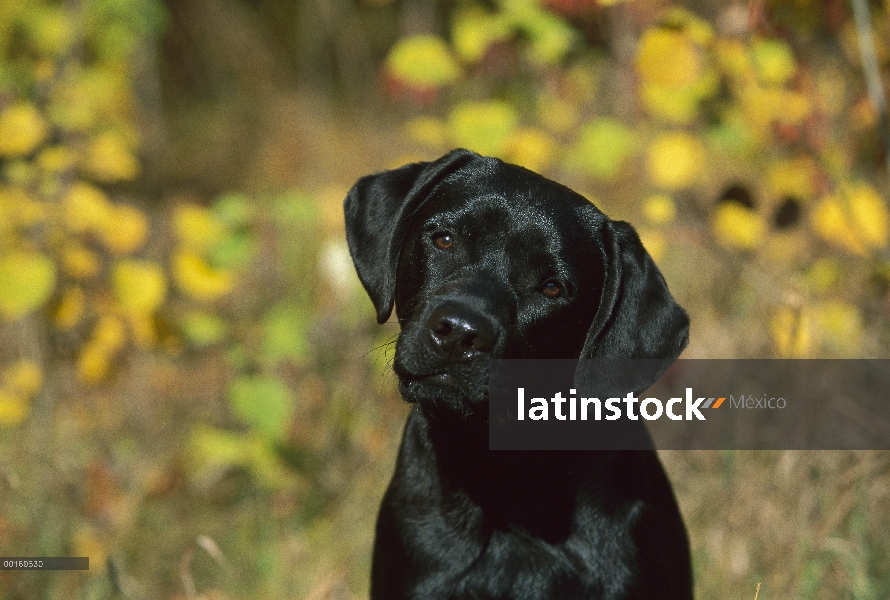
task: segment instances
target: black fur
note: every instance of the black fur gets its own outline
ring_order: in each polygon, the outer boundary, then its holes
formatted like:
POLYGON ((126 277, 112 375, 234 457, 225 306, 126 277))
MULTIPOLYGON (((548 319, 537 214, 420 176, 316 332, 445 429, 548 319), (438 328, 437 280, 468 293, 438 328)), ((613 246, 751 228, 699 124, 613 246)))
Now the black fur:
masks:
POLYGON ((611 220, 576 192, 525 169, 458 149, 435 162, 414 164, 360 179, 345 199, 347 241, 360 278, 375 305, 379 323, 387 320, 395 306, 401 328, 394 364, 403 398, 416 404, 408 419, 395 472, 380 509, 373 558, 372 599, 688 599, 693 596, 687 536, 671 488, 654 451, 573 452, 493 452, 487 450, 487 358, 676 358, 688 340, 688 317, 672 298, 663 279, 630 224, 611 220))

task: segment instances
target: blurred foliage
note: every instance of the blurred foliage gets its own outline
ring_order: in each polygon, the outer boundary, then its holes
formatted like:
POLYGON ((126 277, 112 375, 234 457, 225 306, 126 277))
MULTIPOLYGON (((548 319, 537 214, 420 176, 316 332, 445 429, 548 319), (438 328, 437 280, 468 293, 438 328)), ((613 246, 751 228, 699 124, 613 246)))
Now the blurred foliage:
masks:
MULTIPOLYGON (((341 199, 357 176, 463 146, 523 165, 577 188, 613 217, 631 220, 693 320, 690 356, 885 357, 890 343, 890 226, 881 115, 864 87, 856 25, 842 0, 755 1, 725 4, 660 0, 467 0, 436 3, 342 0, 321 3, 224 0, 3 0, 0 20, 0 554, 90 555, 90 573, 0 573, 0 600, 40 597, 213 598, 352 598, 366 595, 373 518, 388 478, 405 412, 389 369, 397 325, 380 327, 354 273, 342 232, 341 199)), ((755 581, 765 582, 761 596, 885 598, 890 592, 884 531, 890 526, 889 462, 881 453, 714 453, 665 453, 690 530, 700 597, 750 597, 755 581)), ((881 78, 890 67, 888 7, 869 3, 881 78)))
POLYGON ((57 335, 82 339, 76 350, 80 378, 90 382, 102 380, 127 345, 148 346, 158 338, 152 320, 166 297, 166 277, 159 263, 136 257, 149 238, 149 218, 130 202, 112 200, 107 188, 135 179, 139 174, 134 107, 129 78, 134 54, 141 38, 157 33, 163 21, 163 10, 151 0, 93 1, 81 8, 53 2, 5 2, 0 12, 0 218, 0 316, 12 321, 39 310, 50 315, 57 335))
MULTIPOLYGON (((317 199, 293 193, 263 204, 244 194, 227 193, 206 204, 185 195, 150 209, 139 200, 139 105, 134 93, 139 61, 165 24, 165 9, 156 0, 91 0, 81 3, 24 0, 0 5, 0 336, 0 498, 0 543, 5 554, 90 555, 92 571, 83 578, 42 578, 5 572, 0 578, 0 598, 43 597, 92 597, 108 586, 129 598, 142 593, 115 564, 113 553, 150 543, 158 533, 140 521, 166 517, 150 501, 159 495, 214 494, 242 469, 267 498, 281 492, 284 503, 296 496, 314 506, 328 506, 337 484, 314 479, 358 468, 343 448, 371 443, 382 449, 379 426, 368 428, 347 401, 331 403, 335 419, 320 402, 330 394, 309 366, 329 357, 312 357, 308 340, 314 318, 326 312, 312 296, 301 292, 297 281, 317 279, 315 256, 326 251, 335 264, 333 285, 340 299, 326 306, 357 322, 344 303, 360 298, 342 235, 324 245, 331 232, 318 226, 317 199), (226 372, 223 389, 210 385, 227 405, 223 418, 176 421, 164 416, 150 426, 153 434, 118 419, 136 389, 155 389, 155 403, 173 393, 189 373, 169 374, 178 365, 202 361, 202 357, 226 357, 228 364, 209 374, 210 380, 226 372), (272 269, 272 280, 285 270, 286 279, 261 292, 250 292, 249 266, 255 273, 259 241, 280 246, 282 264, 272 269), (344 414, 364 428, 362 435, 312 439, 312 423, 339 422, 344 414), (156 459, 132 452, 136 443, 143 453, 153 436, 159 441, 156 459), (49 467, 61 446, 67 466, 49 467), (146 380, 133 371, 155 363, 146 380), (77 489, 83 497, 71 501, 67 489, 77 489), (22 465, 40 463, 46 468, 19 470, 22 465), (296 406, 294 388, 302 391, 300 408, 296 406), (310 482, 311 493, 293 485, 310 482), (293 419, 303 417, 302 432, 293 419), (181 473, 187 488, 176 482, 181 473)), ((263 554, 234 563, 250 576, 241 589, 259 589, 271 557, 263 554)), ((163 562, 139 568, 159 595, 168 580, 163 562)), ((295 588, 275 594, 303 593, 310 582, 298 578, 295 588)), ((312 559, 304 573, 323 573, 312 559)), ((276 558, 283 570, 292 552, 276 558)), ((246 523, 228 535, 243 536, 246 523)), ((344 389, 334 386, 334 394, 345 399, 344 389)), ((149 403, 132 410, 155 410, 149 403)))
MULTIPOLYGON (((864 90, 852 19, 832 24, 843 42, 844 54, 819 53, 821 40, 798 20, 807 9, 819 13, 816 3, 801 2, 797 9, 777 8, 794 28, 762 27, 740 4, 726 7, 715 25, 682 8, 663 3, 631 2, 614 9, 597 2, 538 2, 534 0, 503 0, 492 3, 462 2, 452 16, 448 38, 405 37, 395 45, 386 68, 398 86, 413 89, 423 113, 405 125, 408 136, 436 152, 460 145, 578 183, 606 210, 627 208, 609 198, 615 186, 637 198, 656 197, 661 206, 681 206, 682 224, 671 217, 646 218, 646 203, 628 213, 658 261, 688 234, 690 225, 703 217, 714 243, 747 262, 774 265, 769 271, 781 276, 781 288, 749 309, 746 318, 766 309, 772 340, 766 351, 776 356, 861 356, 864 327, 874 332, 871 348, 888 345, 886 308, 875 313, 874 280, 886 290, 890 234, 887 198, 878 191, 888 180, 880 168, 885 150, 876 145, 878 116, 864 90), (616 39, 609 49, 594 41, 589 23, 620 16, 627 26, 639 30, 638 42, 616 39), (806 275, 815 267, 838 273, 833 282, 815 281, 806 275), (419 74, 439 72, 448 63, 450 77, 418 83, 419 74)), ((879 31, 886 30, 886 18, 879 8, 872 20, 879 31)), ((887 49, 877 48, 886 65, 887 49)))

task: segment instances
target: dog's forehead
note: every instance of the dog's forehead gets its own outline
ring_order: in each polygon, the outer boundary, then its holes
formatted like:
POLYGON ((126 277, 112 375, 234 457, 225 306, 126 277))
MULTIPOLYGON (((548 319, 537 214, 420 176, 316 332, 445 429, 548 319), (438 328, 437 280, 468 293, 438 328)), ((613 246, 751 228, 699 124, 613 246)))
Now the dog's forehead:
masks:
POLYGON ((483 158, 472 162, 448 176, 434 189, 425 203, 423 212, 426 217, 437 217, 451 222, 470 221, 480 225, 494 221, 503 224, 509 223, 514 231, 533 231, 554 233, 558 230, 578 227, 580 213, 591 211, 598 214, 599 210, 583 197, 567 187, 521 167, 504 163, 496 159, 483 158))

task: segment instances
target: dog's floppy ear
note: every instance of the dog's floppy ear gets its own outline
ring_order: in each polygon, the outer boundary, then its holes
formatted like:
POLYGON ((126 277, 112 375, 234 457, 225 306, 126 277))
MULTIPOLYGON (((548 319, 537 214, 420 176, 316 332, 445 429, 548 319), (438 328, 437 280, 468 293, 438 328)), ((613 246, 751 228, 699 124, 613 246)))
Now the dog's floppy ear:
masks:
POLYGON ((675 302, 660 272, 632 227, 624 222, 605 219, 601 229, 605 267, 605 278, 599 307, 587 335, 581 358, 633 359, 642 358, 672 359, 677 358, 688 343, 689 319, 684 309, 675 302))
POLYGON ((478 155, 458 149, 433 162, 413 163, 396 169, 362 177, 349 192, 344 203, 347 242, 357 273, 376 309, 378 322, 383 323, 388 319, 393 309, 396 273, 399 255, 409 221, 434 187, 445 177, 478 155))

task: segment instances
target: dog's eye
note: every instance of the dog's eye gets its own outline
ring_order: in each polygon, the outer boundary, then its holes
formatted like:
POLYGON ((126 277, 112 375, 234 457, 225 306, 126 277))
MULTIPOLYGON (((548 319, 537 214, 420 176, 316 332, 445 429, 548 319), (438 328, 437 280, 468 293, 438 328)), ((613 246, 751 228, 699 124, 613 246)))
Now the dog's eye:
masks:
POLYGON ((557 282, 550 280, 545 283, 542 289, 542 293, 549 298, 556 298, 560 296, 561 292, 561 287, 557 282))
POLYGON ((454 242, 453 235, 449 232, 438 232, 432 235, 433 244, 440 250, 446 250, 452 248, 454 242))

